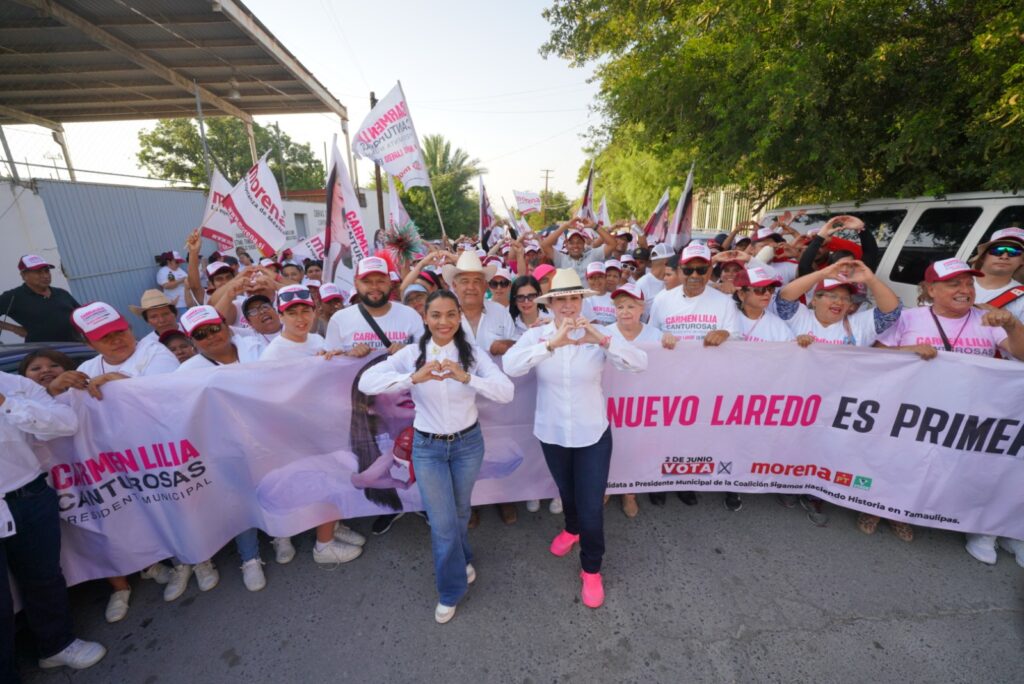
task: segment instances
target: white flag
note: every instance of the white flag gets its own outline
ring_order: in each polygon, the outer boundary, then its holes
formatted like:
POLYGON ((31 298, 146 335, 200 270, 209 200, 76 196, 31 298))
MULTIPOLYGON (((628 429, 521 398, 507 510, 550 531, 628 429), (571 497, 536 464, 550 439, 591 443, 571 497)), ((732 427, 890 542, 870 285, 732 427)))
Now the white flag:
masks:
POLYGON ((608 212, 605 195, 603 196, 599 206, 597 222, 598 226, 608 228, 612 223, 608 212))
POLYGON ((430 179, 401 85, 397 84, 371 111, 359 127, 351 144, 352 150, 357 158, 370 159, 379 164, 386 172, 399 179, 406 188, 418 186, 430 187, 430 179))
POLYGON ((324 243, 324 282, 334 282, 344 289, 352 289, 354 265, 370 253, 369 240, 365 230, 357 197, 342 156, 338 149, 335 137, 332 147, 332 161, 327 186, 327 220, 324 243))
POLYGON ((590 168, 581 206, 576 214, 578 218, 588 219, 596 221, 596 217, 594 213, 593 206, 594 178, 594 165, 592 160, 590 168))
POLYGON ((268 151, 247 173, 225 198, 222 203, 235 227, 247 238, 252 241, 258 251, 265 256, 273 256, 287 241, 285 218, 285 213, 277 183, 266 161, 268 151))
POLYGON ((516 204, 521 215, 527 215, 531 213, 537 213, 541 211, 541 196, 537 193, 526 191, 517 191, 513 190, 516 204))
POLYGON ((388 227, 392 230, 396 230, 403 227, 411 222, 411 218, 405 209, 401 201, 392 176, 388 173, 388 227))
POLYGON ((208 199, 200 229, 201 236, 217 243, 219 251, 231 250, 234 246, 234 238, 235 228, 229 212, 223 205, 223 200, 232 191, 232 187, 218 169, 214 168, 210 181, 210 188, 208 199))

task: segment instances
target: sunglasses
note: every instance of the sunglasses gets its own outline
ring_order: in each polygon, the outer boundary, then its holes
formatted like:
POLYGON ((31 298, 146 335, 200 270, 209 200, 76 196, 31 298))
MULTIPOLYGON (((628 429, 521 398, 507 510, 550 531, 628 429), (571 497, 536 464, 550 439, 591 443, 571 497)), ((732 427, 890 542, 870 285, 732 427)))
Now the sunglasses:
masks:
POLYGON ((510 287, 511 282, 503 279, 495 279, 489 281, 488 284, 491 289, 510 287))
POLYGON ((212 335, 216 335, 222 331, 224 326, 221 324, 211 324, 203 326, 198 329, 193 331, 191 337, 197 341, 201 341, 212 335))
POLYGON ((518 303, 532 302, 536 300, 539 295, 536 293, 532 293, 530 294, 517 294, 514 300, 518 303))
POLYGON ((707 273, 710 267, 704 266, 702 267, 680 267, 681 272, 685 275, 688 276, 695 274, 703 276, 707 273))
POLYGON ((768 286, 750 287, 744 289, 748 289, 757 295, 772 294, 776 291, 777 287, 776 285, 770 285, 768 286))
POLYGON ((623 269, 631 271, 635 271, 636 267, 632 264, 623 264, 623 269))
POLYGON ((296 300, 312 302, 312 293, 307 289, 303 290, 298 290, 279 293, 278 296, 280 303, 287 303, 296 300))
POLYGON ((989 254, 997 256, 1017 257, 1024 253, 1024 248, 1008 245, 999 245, 989 249, 989 254))

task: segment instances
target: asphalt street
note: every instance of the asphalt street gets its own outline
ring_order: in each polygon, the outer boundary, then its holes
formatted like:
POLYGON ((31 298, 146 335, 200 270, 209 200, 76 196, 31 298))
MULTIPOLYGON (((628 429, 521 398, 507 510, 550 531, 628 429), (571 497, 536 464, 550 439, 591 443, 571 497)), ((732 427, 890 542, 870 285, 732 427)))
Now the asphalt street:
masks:
MULTIPOLYGON (((855 529, 855 513, 829 506, 829 527, 814 528, 800 509, 785 510, 770 496, 746 496, 744 509, 734 514, 723 508, 721 494, 702 494, 698 506, 688 508, 672 495, 664 508, 654 508, 642 495, 640 516, 625 519, 615 497, 606 508, 605 606, 593 611, 579 600, 578 553, 558 559, 546 551, 561 518, 520 508, 519 523, 505 527, 492 506, 483 511, 481 526, 472 532, 478 578, 452 622, 440 626, 432 620, 435 601, 427 525, 419 516, 405 516, 383 537, 371 537, 361 559, 331 569, 313 563, 311 533, 295 538, 299 556, 288 566, 276 566, 268 540, 263 540, 268 586, 258 594, 245 591, 233 545, 215 557, 223 579, 213 591, 200 593, 193 582, 181 600, 165 604, 160 585, 135 579, 131 610, 123 622, 109 626, 102 617, 109 589, 98 581, 71 589, 79 636, 101 641, 110 649, 105 659, 88 671, 39 671, 24 632, 18 646, 25 681, 34 684, 79 684, 205 682, 681 682, 1019 682, 1024 680, 1024 570, 1001 550, 998 565, 987 567, 965 554, 963 535, 921 528, 910 545, 897 539, 883 522, 870 538, 855 529)), ((351 525, 369 536, 368 518, 351 525)))

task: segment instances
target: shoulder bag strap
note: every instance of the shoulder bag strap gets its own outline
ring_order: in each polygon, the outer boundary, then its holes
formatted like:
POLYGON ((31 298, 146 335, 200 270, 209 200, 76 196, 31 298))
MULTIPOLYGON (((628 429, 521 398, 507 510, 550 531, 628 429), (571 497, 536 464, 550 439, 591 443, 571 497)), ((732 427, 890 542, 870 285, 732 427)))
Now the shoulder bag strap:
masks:
POLYGON ((386 350, 393 344, 373 317, 361 303, 357 305, 361 314, 373 331, 378 337, 386 350))

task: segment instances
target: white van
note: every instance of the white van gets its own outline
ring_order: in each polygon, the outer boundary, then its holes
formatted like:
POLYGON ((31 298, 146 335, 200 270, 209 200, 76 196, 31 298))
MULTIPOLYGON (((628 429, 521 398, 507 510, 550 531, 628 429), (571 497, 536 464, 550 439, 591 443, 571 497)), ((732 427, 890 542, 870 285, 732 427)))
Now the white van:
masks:
MULTIPOLYGON (((832 216, 844 214, 854 215, 863 220, 878 242, 880 259, 876 272, 899 296, 906 306, 915 306, 917 301, 917 285, 923 278, 926 267, 933 261, 956 256, 968 262, 973 255, 977 245, 988 240, 990 235, 996 230, 1012 226, 1024 227, 1024 194, 978 192, 946 195, 942 198, 924 197, 909 199, 881 199, 862 202, 839 202, 826 205, 811 205, 774 208, 765 214, 762 225, 770 225, 773 218, 787 211, 795 212, 802 210, 808 213, 791 223, 793 227, 803 233, 822 226, 832 216)), ((855 236, 843 235, 851 239, 858 240, 855 236)))

